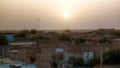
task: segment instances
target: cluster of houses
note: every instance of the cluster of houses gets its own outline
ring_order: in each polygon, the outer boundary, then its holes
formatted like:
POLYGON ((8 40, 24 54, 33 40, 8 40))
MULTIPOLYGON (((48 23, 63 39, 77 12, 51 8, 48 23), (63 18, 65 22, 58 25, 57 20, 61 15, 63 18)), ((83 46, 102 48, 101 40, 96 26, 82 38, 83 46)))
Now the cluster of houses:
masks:
POLYGON ((99 56, 101 51, 108 51, 108 50, 120 48, 120 36, 118 35, 116 35, 112 34, 116 31, 120 32, 118 31, 120 30, 110 29, 100 29, 98 30, 94 30, 84 31, 76 30, 72 31, 74 30, 54 31, 38 31, 35 33, 31 34, 26 32, 26 36, 24 36, 24 32, 22 35, 18 35, 20 34, 19 30, 18 32, 12 32, 6 31, 8 32, 3 32, 8 41, 8 44, 4 45, 0 44, 0 56, 3 57, 8 57, 13 60, 21 61, 27 63, 34 63, 38 65, 39 66, 45 67, 50 67, 51 63, 51 61, 56 59, 59 60, 60 60, 59 65, 61 65, 61 64, 66 57, 66 52, 68 57, 74 56, 75 57, 82 57, 86 60, 88 57, 91 58, 95 55, 97 55, 99 56), (104 41, 100 43, 100 40, 102 40, 104 41), (88 56, 87 58, 85 57, 88 56), (102 49, 101 47, 102 45, 102 49), (66 48, 67 46, 67 50, 66 48))

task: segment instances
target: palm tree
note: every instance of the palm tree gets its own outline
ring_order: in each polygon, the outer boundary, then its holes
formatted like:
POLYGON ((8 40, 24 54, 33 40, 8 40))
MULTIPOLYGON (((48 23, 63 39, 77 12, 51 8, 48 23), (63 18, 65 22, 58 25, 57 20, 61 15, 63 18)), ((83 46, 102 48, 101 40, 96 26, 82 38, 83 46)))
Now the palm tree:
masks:
POLYGON ((109 44, 113 42, 111 40, 104 37, 103 38, 99 40, 99 43, 103 45, 101 45, 100 46, 100 68, 102 68, 103 60, 103 46, 105 44, 109 44))

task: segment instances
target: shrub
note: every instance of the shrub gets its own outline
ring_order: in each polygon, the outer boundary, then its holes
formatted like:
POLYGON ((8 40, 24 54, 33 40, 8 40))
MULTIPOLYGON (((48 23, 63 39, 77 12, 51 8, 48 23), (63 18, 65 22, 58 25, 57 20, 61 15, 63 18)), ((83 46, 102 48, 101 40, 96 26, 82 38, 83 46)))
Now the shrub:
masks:
POLYGON ((87 65, 90 67, 94 67, 94 65, 99 65, 100 63, 100 57, 96 56, 94 56, 93 59, 90 59, 87 65))
POLYGON ((84 63, 83 58, 79 57, 77 58, 73 57, 70 57, 69 63, 73 65, 73 67, 79 67, 83 65, 84 63))
POLYGON ((78 58, 74 57, 70 57, 69 63, 72 64, 73 68, 76 67, 74 68, 83 67, 94 67, 94 65, 99 65, 100 63, 100 57, 96 56, 94 56, 92 60, 91 58, 87 64, 84 63, 83 58, 79 57, 78 58))

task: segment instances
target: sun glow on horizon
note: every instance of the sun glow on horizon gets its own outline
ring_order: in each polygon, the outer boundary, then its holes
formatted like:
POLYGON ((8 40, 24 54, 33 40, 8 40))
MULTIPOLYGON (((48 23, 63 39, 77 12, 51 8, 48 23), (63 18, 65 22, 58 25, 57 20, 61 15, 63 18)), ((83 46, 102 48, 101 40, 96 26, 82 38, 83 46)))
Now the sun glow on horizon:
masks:
POLYGON ((70 13, 67 11, 64 12, 64 17, 67 18, 71 17, 70 16, 70 13))

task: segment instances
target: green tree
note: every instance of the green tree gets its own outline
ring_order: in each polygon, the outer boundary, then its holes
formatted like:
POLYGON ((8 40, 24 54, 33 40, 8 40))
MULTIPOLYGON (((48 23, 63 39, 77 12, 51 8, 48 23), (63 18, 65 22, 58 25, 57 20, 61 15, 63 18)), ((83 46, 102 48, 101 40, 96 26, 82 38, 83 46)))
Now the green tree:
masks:
POLYGON ((67 29, 63 31, 66 35, 67 34, 71 33, 71 31, 67 29))
POLYGON ((103 63, 106 64, 120 64, 120 49, 115 49, 113 50, 107 51, 103 53, 103 59, 104 57, 103 63))
POLYGON ((6 38, 4 34, 0 33, 0 44, 4 45, 7 44, 8 44, 7 38, 6 38))
POLYGON ((39 36, 39 40, 49 40, 49 38, 45 36, 39 36))
POLYGON ((101 31, 97 31, 96 34, 100 36, 106 35, 101 31))
POLYGON ((43 40, 49 40, 51 38, 44 36, 38 36, 40 37, 34 36, 32 39, 32 41, 36 41, 43 40))
POLYGON ((32 29, 30 32, 33 34, 36 34, 37 32, 37 30, 36 29, 32 29))
POLYGON ((105 38, 100 39, 99 42, 101 44, 112 43, 112 41, 111 40, 104 37, 105 38))
POLYGON ((25 37, 30 34, 30 31, 28 30, 24 30, 15 35, 17 37, 25 37))
POLYGON ((120 37, 120 31, 116 30, 117 31, 114 31, 110 34, 118 37, 120 37))
MULTIPOLYGON (((109 44, 113 42, 111 40, 104 37, 98 41, 100 42, 98 43, 103 44, 109 44)), ((102 51, 103 47, 101 44, 100 49, 100 66, 102 66, 103 62, 103 51, 102 53, 103 49, 102 51)))
POLYGON ((58 37, 58 40, 63 41, 71 41, 71 37, 69 35, 63 33, 62 35, 61 33, 58 37))
POLYGON ((76 39, 76 41, 77 44, 81 43, 85 43, 86 40, 83 38, 80 38, 76 39))

